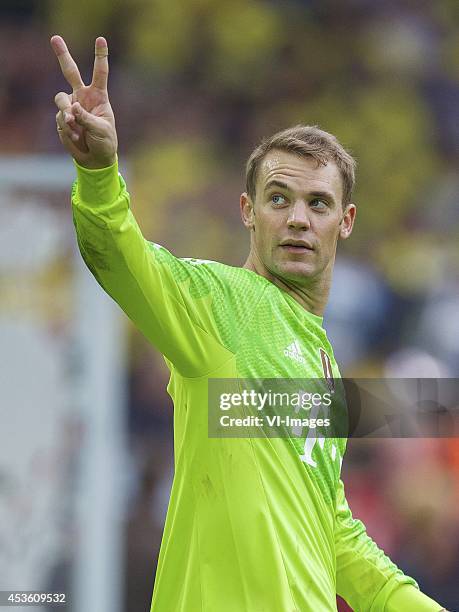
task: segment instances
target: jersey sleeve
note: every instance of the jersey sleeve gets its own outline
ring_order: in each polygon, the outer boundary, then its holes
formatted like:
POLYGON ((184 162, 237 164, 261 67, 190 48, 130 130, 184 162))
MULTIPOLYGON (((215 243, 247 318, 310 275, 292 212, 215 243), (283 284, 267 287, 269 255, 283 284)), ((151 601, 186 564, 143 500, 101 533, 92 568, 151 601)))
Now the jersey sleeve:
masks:
POLYGON ((72 190, 73 217, 80 251, 85 262, 100 285, 121 307, 147 338, 184 377, 198 377, 209 373, 231 357, 231 353, 222 341, 212 306, 214 301, 224 308, 218 277, 210 270, 211 266, 198 266, 196 260, 182 260, 175 257, 165 249, 145 239, 130 209, 130 198, 116 162, 112 167, 98 170, 88 170, 77 166, 77 179, 72 190))
POLYGON ((353 518, 345 496, 343 483, 340 479, 336 501, 335 540, 337 583, 337 592, 355 610, 373 612, 438 612, 444 608, 420 591, 415 580, 405 575, 384 553, 367 534, 362 521, 353 518))

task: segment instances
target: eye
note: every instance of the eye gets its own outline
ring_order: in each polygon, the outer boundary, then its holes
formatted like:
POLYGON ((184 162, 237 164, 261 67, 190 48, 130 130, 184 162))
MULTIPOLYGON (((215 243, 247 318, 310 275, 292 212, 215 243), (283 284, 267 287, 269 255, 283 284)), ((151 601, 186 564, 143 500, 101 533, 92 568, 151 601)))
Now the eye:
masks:
POLYGON ((313 200, 310 202, 311 206, 317 210, 325 210, 329 207, 328 206, 327 202, 321 199, 317 198, 313 200))
POLYGON ((286 200, 284 196, 280 194, 273 194, 271 197, 271 202, 276 206, 281 206, 285 204, 286 202, 286 200))

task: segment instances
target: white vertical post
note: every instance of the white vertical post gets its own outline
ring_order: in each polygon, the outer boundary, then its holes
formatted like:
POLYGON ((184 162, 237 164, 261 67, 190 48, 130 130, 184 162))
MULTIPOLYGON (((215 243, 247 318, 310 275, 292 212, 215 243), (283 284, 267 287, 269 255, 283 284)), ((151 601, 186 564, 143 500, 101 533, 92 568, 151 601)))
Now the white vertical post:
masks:
MULTIPOLYGON (((76 419, 83 427, 83 440, 76 472, 75 514, 70 516, 77 523, 68 526, 76 531, 77 543, 73 558, 72 592, 73 600, 69 601, 72 612, 120 612, 123 598, 123 555, 124 481, 126 451, 124 410, 125 404, 125 382, 123 378, 125 351, 121 314, 118 307, 104 293, 85 266, 75 248, 74 285, 74 353, 77 359, 77 379, 73 381, 72 408, 77 411, 76 419)), ((33 155, 29 156, 0 156, 0 184, 4 190, 18 186, 68 193, 61 206, 68 208, 69 222, 71 213, 69 204, 71 183, 75 178, 75 171, 71 161, 66 157, 55 155, 33 155)))

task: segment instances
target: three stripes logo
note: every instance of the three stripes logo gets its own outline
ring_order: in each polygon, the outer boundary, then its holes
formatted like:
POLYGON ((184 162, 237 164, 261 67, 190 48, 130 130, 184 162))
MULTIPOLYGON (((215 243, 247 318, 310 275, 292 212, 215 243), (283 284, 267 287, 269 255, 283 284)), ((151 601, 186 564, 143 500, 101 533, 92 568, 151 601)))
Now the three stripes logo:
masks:
POLYGON ((297 339, 284 350, 284 355, 298 362, 298 363, 305 364, 305 359, 303 356, 301 348, 297 339))

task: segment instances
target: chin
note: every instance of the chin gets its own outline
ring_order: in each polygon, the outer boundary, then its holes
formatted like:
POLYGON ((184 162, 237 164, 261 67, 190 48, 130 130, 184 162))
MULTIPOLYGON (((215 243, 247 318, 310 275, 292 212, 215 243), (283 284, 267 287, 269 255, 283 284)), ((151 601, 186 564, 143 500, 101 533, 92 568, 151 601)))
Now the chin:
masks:
POLYGON ((287 280, 294 281, 298 282, 299 281, 312 278, 316 275, 317 271, 313 265, 302 262, 285 262, 278 266, 277 265, 278 276, 287 280))

